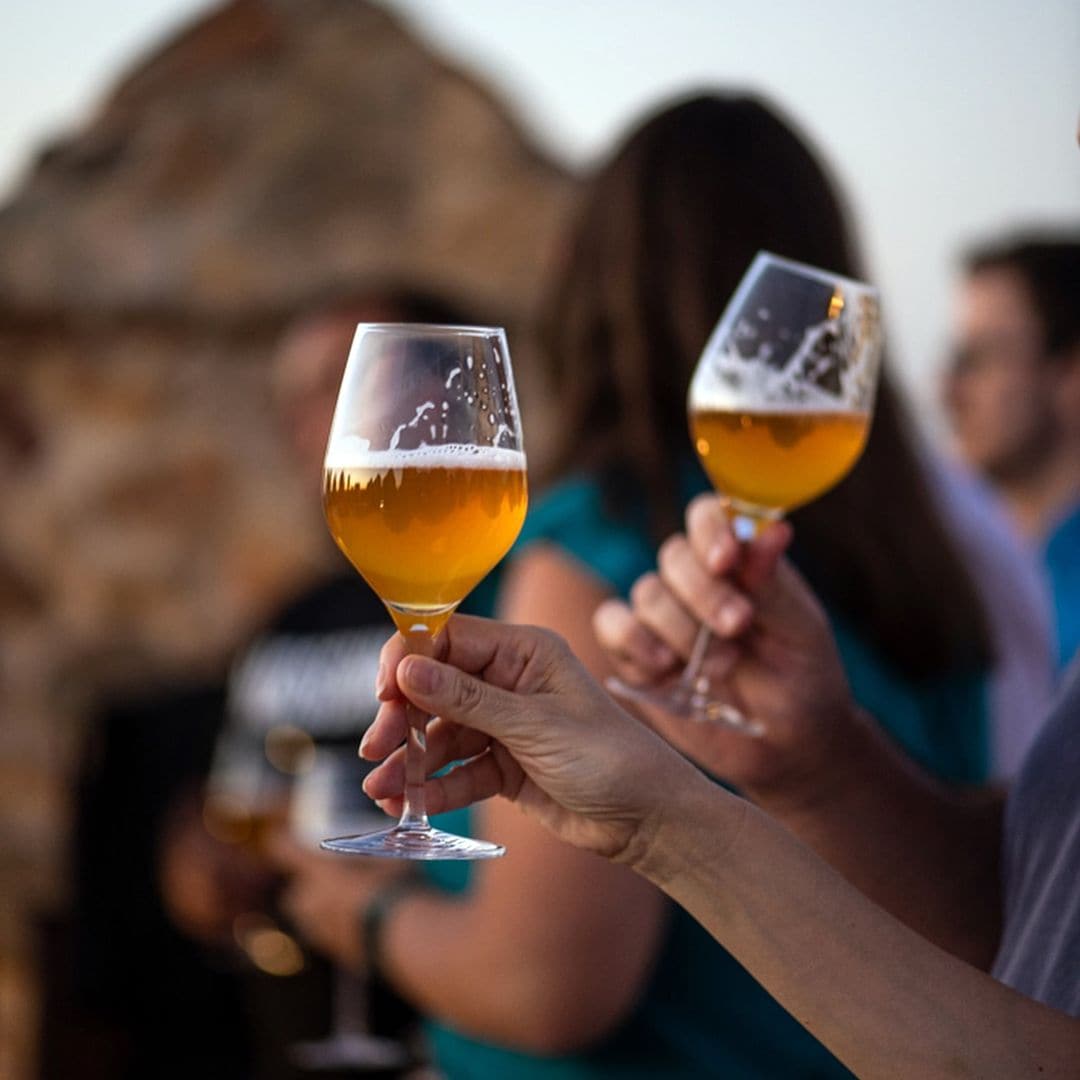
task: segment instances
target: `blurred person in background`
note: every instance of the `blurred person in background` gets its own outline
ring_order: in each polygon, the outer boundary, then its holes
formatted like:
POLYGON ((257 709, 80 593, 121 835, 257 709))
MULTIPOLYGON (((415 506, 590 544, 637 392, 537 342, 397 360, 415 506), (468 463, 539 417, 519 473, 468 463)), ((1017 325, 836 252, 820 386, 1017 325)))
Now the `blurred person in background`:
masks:
POLYGON ((960 456, 998 492, 1022 537, 1038 553, 1048 581, 1054 608, 1058 668, 1064 668, 1080 644, 1080 239, 1031 235, 991 242, 973 249, 966 257, 957 303, 953 357, 944 385, 945 406, 960 456))
MULTIPOLYGON (((306 965, 288 938, 288 885, 265 855, 270 833, 285 830, 293 839, 280 839, 300 865, 320 837, 353 830, 354 821, 375 810, 359 788, 365 774, 354 748, 376 709, 373 690, 379 648, 393 627, 381 603, 352 569, 340 564, 295 597, 235 659, 222 705, 225 719, 215 738, 212 757, 195 791, 175 802, 163 835, 159 860, 161 893, 171 920, 190 938, 229 956, 241 949, 244 961, 272 978, 253 979, 251 1049, 253 1076, 301 1075, 296 1041, 324 1034, 329 1019, 343 1036, 370 1027, 395 1038, 409 1039, 412 1014, 380 986, 348 995, 366 1015, 346 1017, 336 999, 365 974, 345 959, 328 999, 326 980, 315 975, 286 986, 306 965)), ((272 365, 274 398, 296 465, 316 507, 322 484, 323 459, 338 389, 358 321, 461 322, 451 303, 417 289, 389 284, 335 293, 315 299, 286 331, 272 365)), ((367 861, 345 880, 348 909, 357 910, 372 891, 405 867, 367 861)), ((359 1068, 343 1038, 317 1056, 324 1067, 359 1068)), ((416 1056, 407 1048, 396 1066, 386 1065, 380 1075, 398 1075, 416 1056)))
POLYGON ((936 501, 978 587, 980 601, 989 620, 996 657, 988 685, 990 778, 1003 783, 1015 777, 1044 717, 1055 687, 1050 607, 1038 567, 1014 531, 996 496, 985 484, 957 464, 932 455, 924 459, 928 479, 936 501))
MULTIPOLYGON (((678 524, 687 501, 708 486, 688 442, 685 399, 690 376, 709 333, 749 262, 760 248, 857 277, 862 270, 832 184, 802 140, 764 104, 745 97, 702 96, 664 108, 632 132, 592 178, 547 306, 543 336, 556 412, 554 462, 501 578, 497 610, 502 619, 555 628, 597 678, 613 671, 591 630, 593 611, 655 565, 657 546, 678 524)), ((471 821, 446 823, 507 845, 508 855, 497 863, 434 865, 426 878, 372 900, 350 941, 326 942, 326 947, 374 968, 430 1019, 435 1059, 448 1076, 843 1076, 846 1070, 763 992, 738 963, 656 889, 619 866, 558 841, 507 802, 478 806, 471 821)), ((824 596, 855 698, 878 716, 899 744, 939 777, 962 784, 983 779, 987 762, 987 682, 996 646, 962 550, 943 521, 895 390, 886 376, 866 452, 851 476, 826 497, 792 515, 799 529, 797 560, 824 596)), ((345 918, 313 914, 298 924, 311 936, 345 918)), ((348 865, 327 862, 321 876, 350 873, 348 865)))

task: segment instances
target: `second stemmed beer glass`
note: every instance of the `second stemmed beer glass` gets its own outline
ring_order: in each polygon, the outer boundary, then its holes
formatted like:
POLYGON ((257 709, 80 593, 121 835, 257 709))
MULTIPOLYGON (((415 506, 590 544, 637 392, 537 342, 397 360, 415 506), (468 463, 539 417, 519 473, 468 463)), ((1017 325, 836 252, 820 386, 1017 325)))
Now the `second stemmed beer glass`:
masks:
MULTIPOLYGON (((334 540, 384 603, 412 652, 432 655, 436 636, 462 599, 508 551, 523 524, 527 499, 526 470, 513 377, 504 331, 495 328, 362 323, 357 329, 336 406, 325 460, 324 511, 334 540)), ((397 826, 374 833, 325 841, 322 847, 341 852, 419 859, 480 859, 503 855, 502 847, 448 834, 430 826, 424 807, 424 733, 428 718, 410 705, 404 813, 397 826)))
MULTIPOLYGON (((295 778, 287 816, 294 841, 304 845, 317 845, 330 832, 373 828, 384 818, 362 791, 361 781, 369 766, 358 760, 352 747, 324 743, 315 746, 313 756, 295 778)), ((304 1072, 345 1071, 378 1072, 403 1070, 409 1061, 408 1049, 402 1042, 372 1033, 370 1025, 370 972, 348 971, 335 963, 331 991, 331 1031, 326 1038, 294 1044, 291 1056, 304 1072)))
MULTIPOLYGON (((765 523, 823 494, 846 475, 862 452, 869 431, 882 344, 877 290, 865 284, 763 252, 754 259, 707 343, 693 377, 687 400, 692 443, 713 485, 729 507, 739 539, 748 540, 765 523)), ((684 673, 675 686, 662 691, 638 689, 612 679, 609 686, 621 696, 654 704, 674 714, 722 723, 756 736, 764 733, 762 727, 723 699, 701 672, 710 634, 702 627, 684 673)))

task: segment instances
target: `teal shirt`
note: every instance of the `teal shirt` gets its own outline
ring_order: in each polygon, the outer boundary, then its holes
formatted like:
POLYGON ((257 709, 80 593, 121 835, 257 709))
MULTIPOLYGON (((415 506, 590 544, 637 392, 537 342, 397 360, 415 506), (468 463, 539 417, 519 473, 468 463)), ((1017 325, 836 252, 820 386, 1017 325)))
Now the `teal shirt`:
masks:
POLYGON ((1058 668, 1062 673, 1080 646, 1080 506, 1077 506, 1059 522, 1049 534, 1042 551, 1043 562, 1048 578, 1054 611, 1058 668))
MULTIPOLYGON (((681 908, 674 908, 656 967, 638 1005, 613 1034, 587 1050, 553 1059, 521 1054, 475 1041, 437 1023, 428 1026, 436 1061, 451 1080, 556 1080, 717 1076, 739 1080, 777 1080, 850 1077, 850 1073, 771 998, 733 958, 681 908)), ((855 697, 911 755, 943 778, 975 782, 986 774, 985 680, 972 674, 916 687, 888 667, 842 623, 833 618, 837 644, 855 697)), ((515 551, 539 541, 555 544, 624 598, 636 578, 655 567, 655 550, 642 523, 622 522, 605 512, 595 481, 583 476, 562 483, 535 502, 515 551)), ((453 892, 468 888, 468 863, 443 863, 428 867, 436 884, 453 892)), ((454 831, 468 831, 467 812, 443 816, 439 824, 454 831)), ((685 493, 688 497, 705 486, 695 479, 685 493)), ((474 612, 491 599, 472 603, 474 612)))

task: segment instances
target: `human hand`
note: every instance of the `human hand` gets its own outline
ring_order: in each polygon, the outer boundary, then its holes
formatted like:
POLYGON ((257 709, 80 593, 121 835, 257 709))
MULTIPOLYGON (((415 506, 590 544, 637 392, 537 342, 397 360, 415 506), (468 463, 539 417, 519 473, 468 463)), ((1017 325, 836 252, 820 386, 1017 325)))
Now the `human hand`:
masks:
POLYGON ((268 856, 287 881, 278 901, 279 907, 304 943, 342 967, 357 972, 364 970, 368 963, 361 926, 362 912, 388 882, 409 871, 409 867, 391 860, 347 859, 308 848, 281 831, 268 842, 268 856))
POLYGON ((364 790, 391 814, 400 813, 405 778, 402 745, 407 729, 405 698, 436 717, 427 728, 427 768, 430 774, 455 761, 464 762, 444 776, 429 778, 424 788, 430 813, 438 813, 498 794, 507 797, 565 841, 607 857, 635 864, 659 828, 670 793, 704 778, 654 734, 619 708, 588 674, 559 636, 538 628, 507 625, 472 617, 454 616, 438 638, 439 659, 408 656, 401 636, 394 636, 383 649, 378 690, 383 705, 361 744, 361 754, 371 760, 387 759, 366 777, 364 790))
POLYGON ((643 717, 670 742, 715 775, 734 784, 759 801, 788 802, 811 798, 829 770, 838 733, 854 718, 855 710, 825 614, 803 579, 782 556, 792 536, 789 524, 771 523, 749 544, 739 544, 718 496, 702 496, 688 507, 685 532, 667 540, 659 552, 658 571, 636 582, 629 605, 609 600, 596 611, 593 627, 623 680, 633 685, 663 685, 675 678, 690 654, 700 625, 706 624, 713 634, 703 671, 722 698, 764 727, 764 735, 753 738, 722 725, 670 715, 651 708, 642 710, 643 717))
POLYGON ((262 857, 241 846, 224 842, 209 833, 204 823, 202 796, 193 794, 183 798, 171 809, 163 830, 158 855, 158 876, 163 906, 171 921, 186 935, 205 944, 220 947, 232 946, 234 922, 239 915, 266 908, 278 879, 262 857))

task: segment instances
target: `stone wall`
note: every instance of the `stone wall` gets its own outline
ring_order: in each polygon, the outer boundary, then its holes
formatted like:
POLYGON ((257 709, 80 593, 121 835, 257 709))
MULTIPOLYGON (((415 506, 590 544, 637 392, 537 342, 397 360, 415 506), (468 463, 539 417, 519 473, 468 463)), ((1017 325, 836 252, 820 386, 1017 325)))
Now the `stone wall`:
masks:
MULTIPOLYGON (((570 202, 573 181, 538 149, 488 88, 433 54, 397 19, 365 0, 237 0, 209 12, 133 68, 85 125, 44 150, 0 215, 0 801, 0 994, 24 1003, 0 1015, 25 1017, 27 948, 26 915, 63 904, 70 784, 84 721, 96 700, 174 675, 222 671, 232 649, 285 593, 330 556, 322 524, 285 458, 270 406, 267 359, 286 321, 322 290, 392 280, 443 292, 486 320, 510 323, 517 367, 529 364, 528 324, 570 202)), ((22 1030, 0 1030, 0 1044, 26 1042, 22 1030)))

